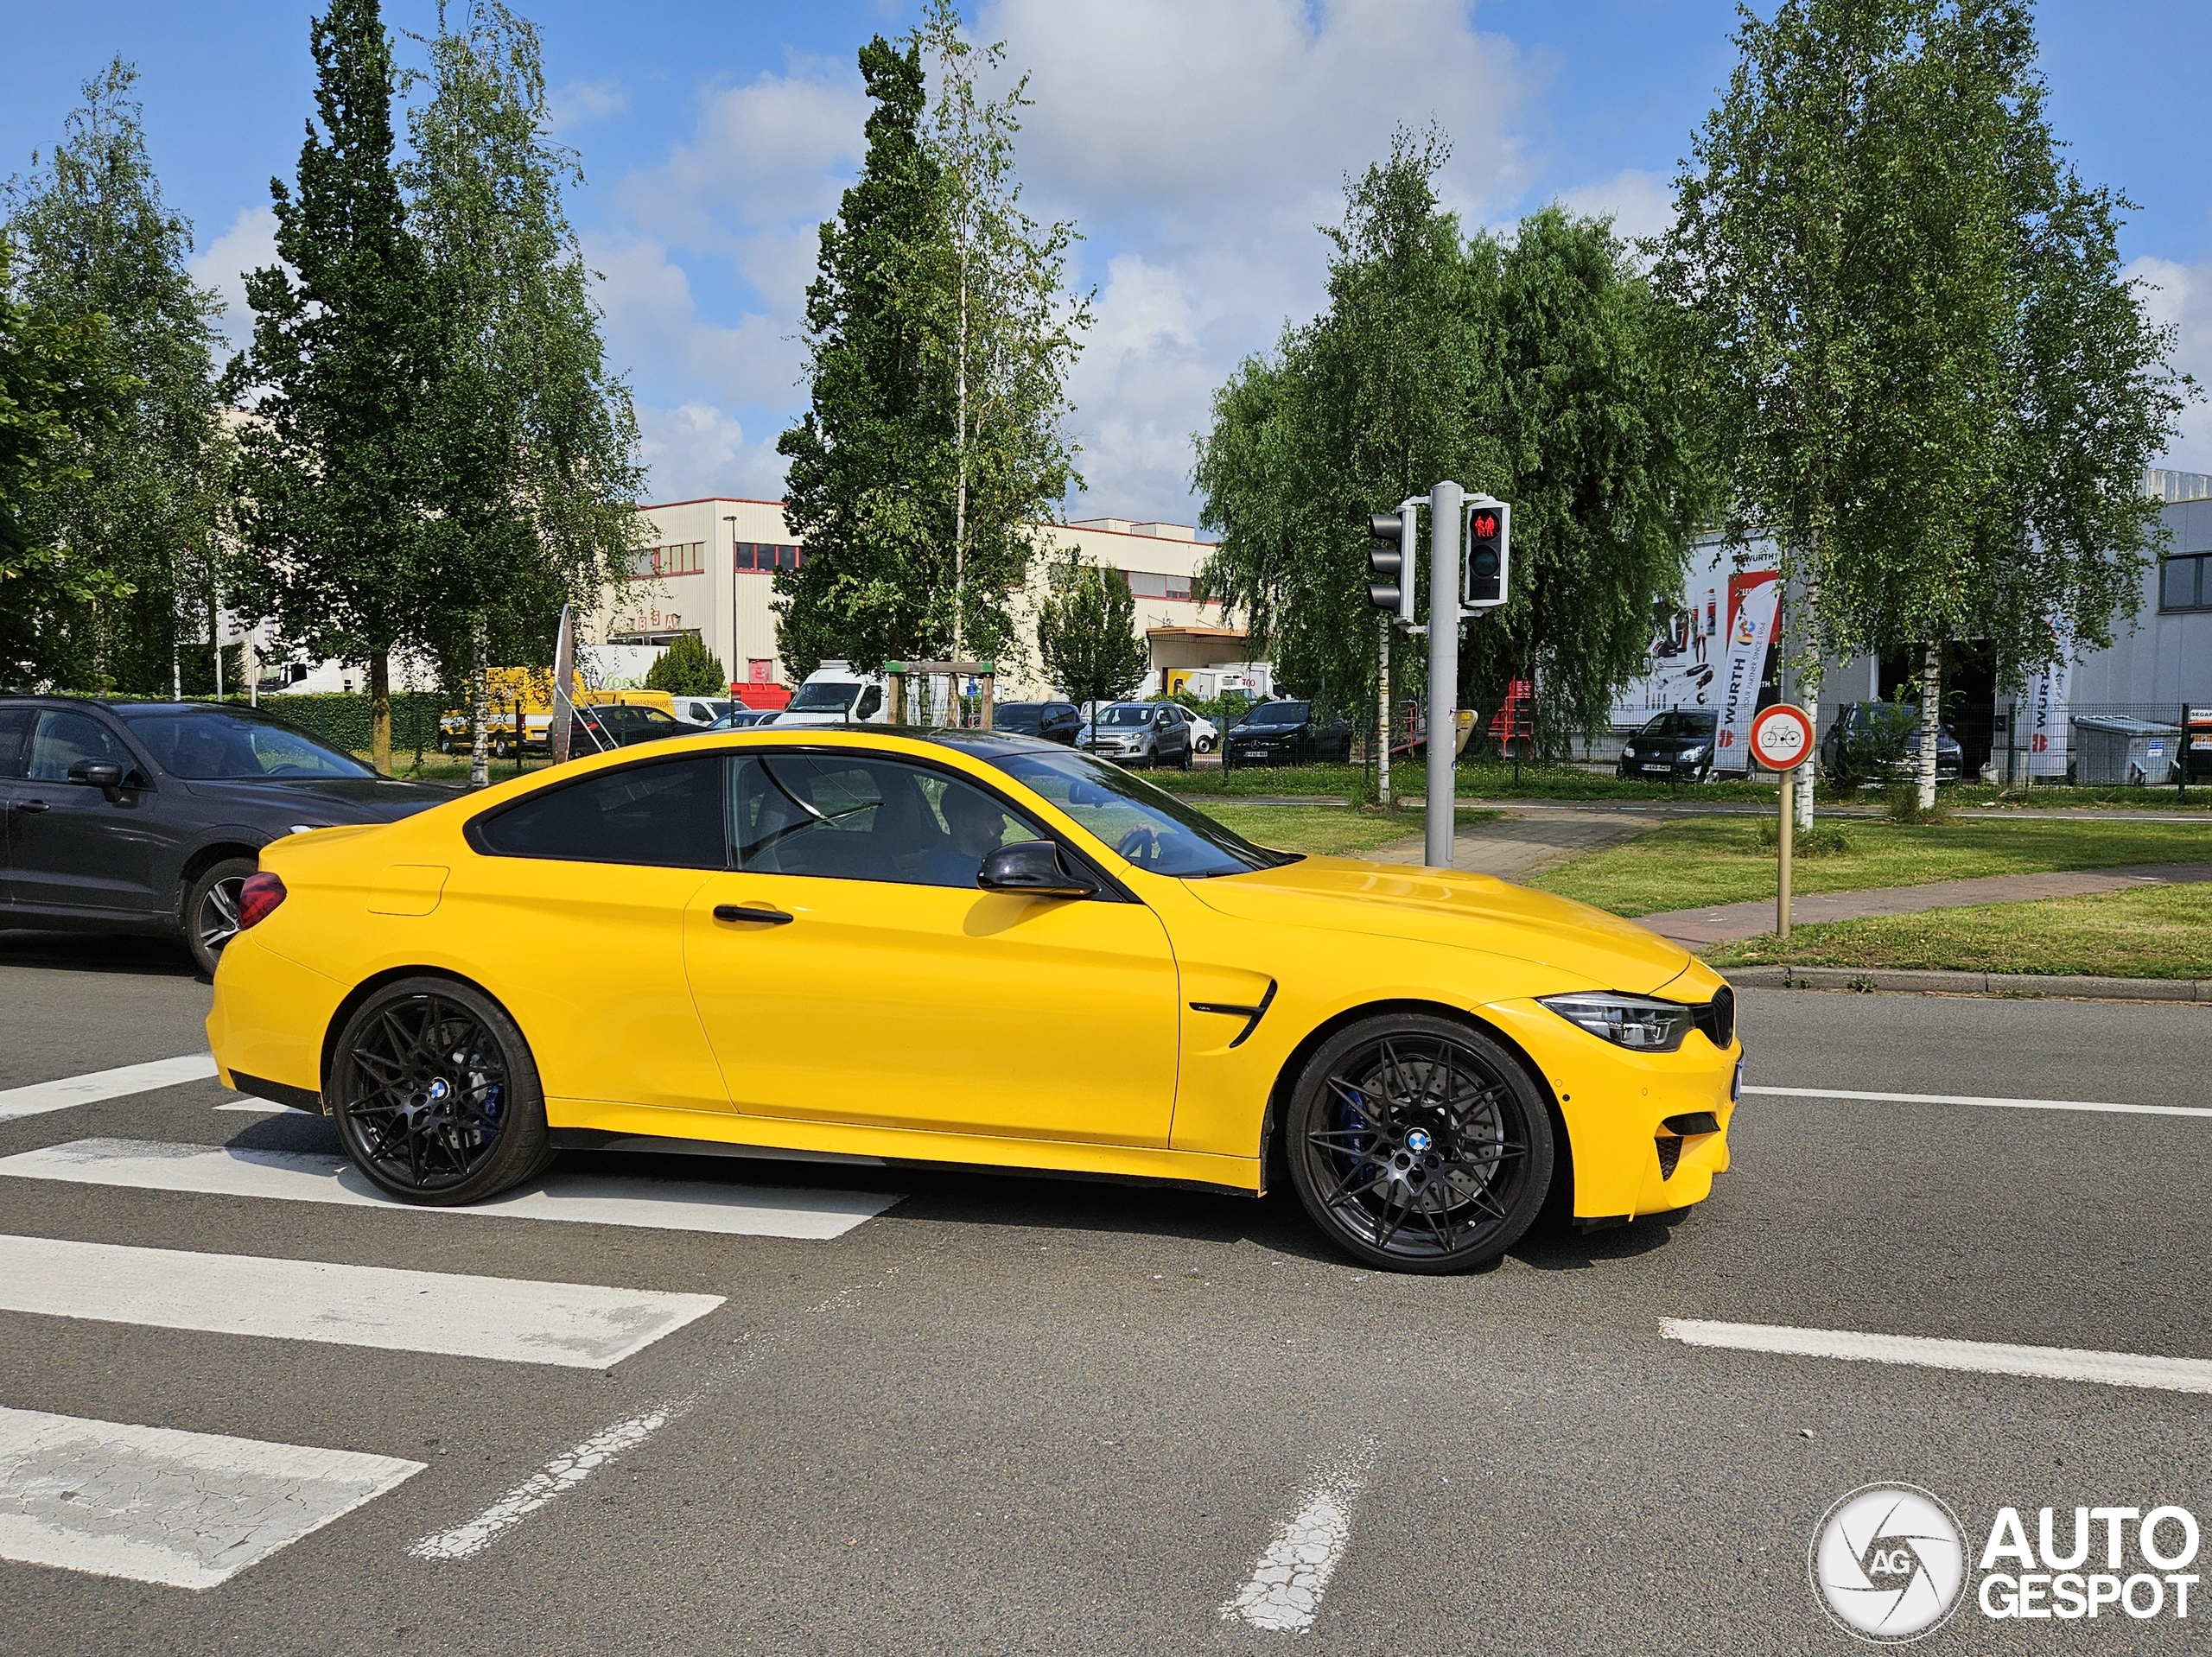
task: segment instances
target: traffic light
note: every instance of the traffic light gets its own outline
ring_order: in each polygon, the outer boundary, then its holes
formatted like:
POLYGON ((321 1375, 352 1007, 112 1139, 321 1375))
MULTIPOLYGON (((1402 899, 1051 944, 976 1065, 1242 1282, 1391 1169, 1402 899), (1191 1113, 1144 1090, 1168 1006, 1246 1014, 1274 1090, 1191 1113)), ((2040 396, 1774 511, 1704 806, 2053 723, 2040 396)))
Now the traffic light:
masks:
POLYGON ((1394 613, 1404 623, 1413 622, 1414 561, 1408 555, 1413 527, 1410 512, 1372 515, 1368 522, 1374 542, 1369 551, 1370 603, 1378 610, 1394 613))
POLYGON ((1500 606, 1507 601, 1510 505, 1484 497, 1469 501, 1462 602, 1467 608, 1484 609, 1500 606))

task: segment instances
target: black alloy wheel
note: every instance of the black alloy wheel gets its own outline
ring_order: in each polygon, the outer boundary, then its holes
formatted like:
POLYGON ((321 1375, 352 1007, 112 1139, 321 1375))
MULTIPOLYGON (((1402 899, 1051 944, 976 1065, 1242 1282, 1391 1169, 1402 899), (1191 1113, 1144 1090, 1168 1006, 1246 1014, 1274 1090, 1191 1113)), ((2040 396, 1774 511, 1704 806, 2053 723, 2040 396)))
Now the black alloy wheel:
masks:
POLYGON ((1285 1128, 1287 1159, 1305 1208, 1322 1230, 1347 1252, 1370 1265, 1409 1273, 1440 1273, 1467 1271, 1494 1260, 1519 1239, 1536 1217, 1550 1186, 1555 1150, 1550 1116, 1526 1072, 1498 1043, 1464 1024, 1410 1013, 1366 1019, 1341 1032, 1316 1053, 1300 1080, 1285 1128))
POLYGON ((491 1197, 538 1172, 552 1159, 538 1076, 520 1030, 497 1004, 472 987, 445 979, 417 977, 384 986, 355 1012, 340 1035, 332 1064, 327 1095, 346 1149, 355 1166, 380 1190, 404 1201, 429 1205, 461 1205, 491 1197))
POLYGON ((245 879, 256 872, 257 862, 251 859, 232 858, 218 862, 199 874, 188 891, 182 911, 185 940, 199 970, 212 981, 221 954, 238 930, 239 898, 245 879))

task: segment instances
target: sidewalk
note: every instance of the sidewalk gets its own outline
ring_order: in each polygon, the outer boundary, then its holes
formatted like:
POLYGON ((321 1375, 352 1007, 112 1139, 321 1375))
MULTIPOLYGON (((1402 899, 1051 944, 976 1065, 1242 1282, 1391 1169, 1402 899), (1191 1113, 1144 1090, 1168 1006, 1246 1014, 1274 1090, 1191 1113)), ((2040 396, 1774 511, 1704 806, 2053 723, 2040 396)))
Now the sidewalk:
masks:
MULTIPOLYGON (((2154 886, 2212 882, 2212 863, 2181 863, 2093 870, 1995 876, 1914 886, 1794 896, 1792 925, 1918 913, 1937 909, 2107 893, 2154 886)), ((1635 917, 1638 924, 1691 948, 1749 940, 1773 932, 1777 917, 1775 899, 1769 899, 1649 914, 1635 917)))

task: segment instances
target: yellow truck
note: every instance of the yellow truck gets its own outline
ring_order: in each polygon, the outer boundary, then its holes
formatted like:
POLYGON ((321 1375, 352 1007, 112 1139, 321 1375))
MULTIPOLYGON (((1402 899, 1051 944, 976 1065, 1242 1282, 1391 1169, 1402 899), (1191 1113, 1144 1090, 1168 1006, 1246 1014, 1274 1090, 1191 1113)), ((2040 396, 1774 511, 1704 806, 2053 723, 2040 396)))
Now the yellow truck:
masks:
MULTIPOLYGON (((550 669, 505 668, 487 670, 487 733, 493 754, 505 759, 514 754, 517 710, 520 710, 524 745, 527 749, 543 751, 547 746, 552 716, 553 676, 550 669)), ((610 705, 649 706, 674 715, 672 698, 669 692, 647 689, 586 689, 579 675, 574 681, 573 702, 578 706, 610 705)), ((468 710, 449 710, 441 716, 438 750, 449 755, 467 750, 470 744, 468 710)))

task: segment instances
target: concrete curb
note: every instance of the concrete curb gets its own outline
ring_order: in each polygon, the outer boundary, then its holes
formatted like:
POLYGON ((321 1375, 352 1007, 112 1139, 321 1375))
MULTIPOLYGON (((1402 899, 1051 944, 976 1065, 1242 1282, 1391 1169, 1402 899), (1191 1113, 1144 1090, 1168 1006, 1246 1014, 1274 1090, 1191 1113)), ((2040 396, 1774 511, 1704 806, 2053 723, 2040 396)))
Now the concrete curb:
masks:
POLYGON ((2078 975, 2005 975, 1957 971, 1772 966, 1724 969, 1724 975, 1736 987, 1802 988, 2152 1001, 2212 1002, 2212 981, 2133 979, 2078 975))

